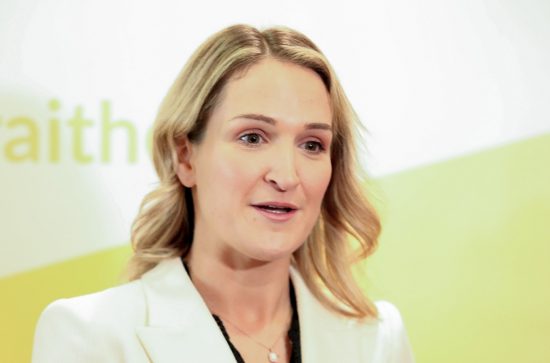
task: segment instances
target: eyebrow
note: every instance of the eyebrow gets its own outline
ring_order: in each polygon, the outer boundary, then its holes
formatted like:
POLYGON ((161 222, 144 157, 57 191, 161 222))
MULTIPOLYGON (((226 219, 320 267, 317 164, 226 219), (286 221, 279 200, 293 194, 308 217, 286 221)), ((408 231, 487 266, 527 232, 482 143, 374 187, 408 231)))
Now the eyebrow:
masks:
MULTIPOLYGON (((261 121, 267 123, 271 125, 276 125, 277 120, 271 117, 260 114, 244 114, 233 117, 230 121, 235 119, 242 118, 251 119, 261 121)), ((313 122, 314 123, 307 123, 305 126, 306 129, 313 129, 326 130, 332 132, 332 127, 330 124, 313 122)))

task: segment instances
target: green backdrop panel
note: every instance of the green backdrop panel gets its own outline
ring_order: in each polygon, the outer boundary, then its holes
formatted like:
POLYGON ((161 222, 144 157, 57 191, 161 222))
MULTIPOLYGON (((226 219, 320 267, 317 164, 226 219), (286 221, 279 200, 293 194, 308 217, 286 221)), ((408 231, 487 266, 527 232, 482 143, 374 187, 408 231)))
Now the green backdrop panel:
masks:
POLYGON ((550 362, 550 187, 550 134, 472 155, 386 177, 377 182, 384 228, 379 250, 367 264, 369 291, 376 297, 386 298, 398 305, 404 315, 418 361, 455 363, 472 362, 550 362))

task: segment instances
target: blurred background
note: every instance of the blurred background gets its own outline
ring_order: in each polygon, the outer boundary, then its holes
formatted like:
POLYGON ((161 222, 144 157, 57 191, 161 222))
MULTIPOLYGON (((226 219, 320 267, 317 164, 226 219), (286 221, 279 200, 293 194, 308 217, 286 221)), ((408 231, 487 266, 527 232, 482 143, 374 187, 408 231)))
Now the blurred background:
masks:
POLYGON ((82 294, 116 285, 129 254, 129 229, 143 195, 155 186, 156 178, 150 160, 150 131, 159 103, 192 51, 209 35, 231 24, 246 23, 259 27, 287 25, 305 33, 317 43, 330 60, 367 131, 361 160, 372 179, 364 185, 379 209, 384 226, 378 252, 358 268, 357 275, 370 297, 392 301, 401 310, 418 362, 550 362, 550 87, 550 2, 542 0, 352 1, 283 1, 264 3, 253 1, 123 1, 3 0, 0 4, 0 316, 0 362, 29 362, 34 329, 40 311, 54 299, 82 294))

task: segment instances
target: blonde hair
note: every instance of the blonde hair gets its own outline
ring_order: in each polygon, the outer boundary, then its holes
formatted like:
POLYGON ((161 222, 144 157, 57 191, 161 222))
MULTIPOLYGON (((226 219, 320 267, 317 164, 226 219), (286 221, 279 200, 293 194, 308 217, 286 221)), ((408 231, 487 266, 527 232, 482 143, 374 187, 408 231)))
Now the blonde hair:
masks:
POLYGON ((285 27, 275 27, 260 31, 248 25, 234 25, 218 32, 205 41, 193 54, 169 90, 160 107, 153 129, 153 160, 160 182, 157 188, 145 196, 133 225, 131 239, 134 252, 128 267, 129 279, 136 279, 164 259, 187 255, 192 244, 194 220, 193 203, 190 190, 182 185, 176 174, 178 159, 176 148, 179 141, 186 137, 192 142, 200 142, 210 114, 217 103, 222 89, 229 78, 267 57, 293 63, 314 70, 323 81, 330 96, 333 115, 333 141, 331 148, 332 176, 324 198, 319 218, 305 243, 294 253, 292 261, 311 291, 322 304, 341 315, 359 318, 378 316, 374 304, 365 297, 353 276, 351 268, 352 263, 369 255, 374 251, 381 228, 378 216, 363 191, 356 155, 355 135, 360 124, 330 64, 314 43, 301 33, 285 27), (354 239, 360 247, 352 252, 350 238, 354 239))

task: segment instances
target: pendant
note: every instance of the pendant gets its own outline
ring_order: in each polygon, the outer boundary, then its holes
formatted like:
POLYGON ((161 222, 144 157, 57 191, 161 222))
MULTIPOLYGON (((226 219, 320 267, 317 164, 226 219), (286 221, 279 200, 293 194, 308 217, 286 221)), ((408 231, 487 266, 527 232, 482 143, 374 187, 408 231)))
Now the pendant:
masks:
POLYGON ((278 362, 278 355, 274 352, 270 350, 268 356, 268 358, 271 363, 275 363, 278 362))

